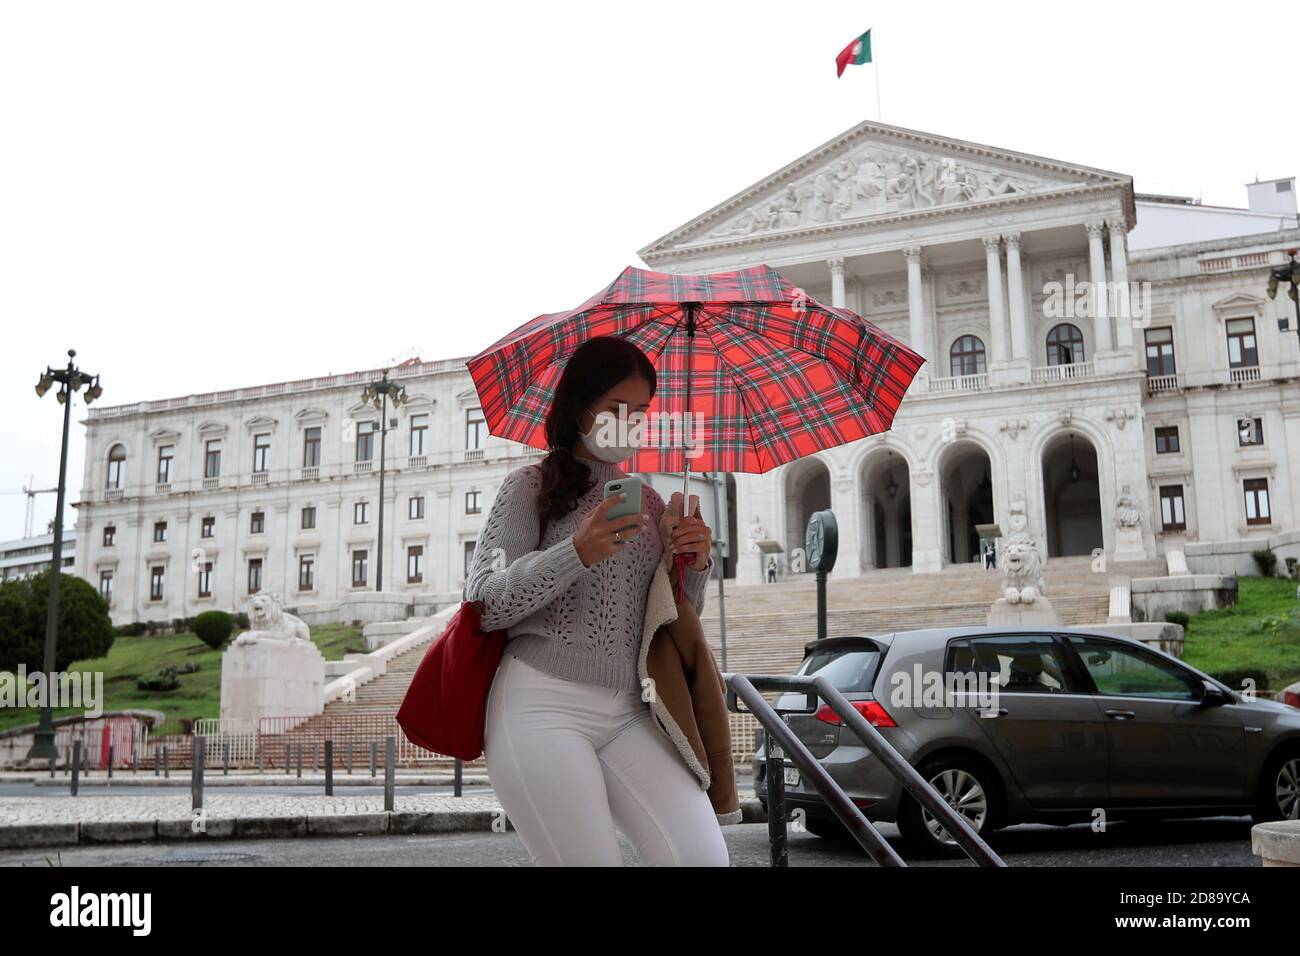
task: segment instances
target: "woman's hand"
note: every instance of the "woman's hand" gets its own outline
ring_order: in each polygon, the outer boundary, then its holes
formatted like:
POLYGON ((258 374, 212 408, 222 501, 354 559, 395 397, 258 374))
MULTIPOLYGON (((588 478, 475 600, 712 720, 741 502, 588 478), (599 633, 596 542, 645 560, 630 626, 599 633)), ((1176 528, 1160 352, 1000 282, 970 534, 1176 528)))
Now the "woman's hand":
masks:
POLYGON ((581 561, 588 568, 621 550, 623 546, 640 532, 647 519, 643 513, 616 518, 607 518, 606 514, 612 507, 626 499, 626 494, 622 493, 606 499, 583 518, 573 536, 574 545, 581 561))
POLYGON ((693 555, 694 560, 691 566, 694 570, 703 570, 707 565, 711 547, 711 530, 701 517, 695 515, 678 518, 671 533, 673 553, 685 553, 693 555))

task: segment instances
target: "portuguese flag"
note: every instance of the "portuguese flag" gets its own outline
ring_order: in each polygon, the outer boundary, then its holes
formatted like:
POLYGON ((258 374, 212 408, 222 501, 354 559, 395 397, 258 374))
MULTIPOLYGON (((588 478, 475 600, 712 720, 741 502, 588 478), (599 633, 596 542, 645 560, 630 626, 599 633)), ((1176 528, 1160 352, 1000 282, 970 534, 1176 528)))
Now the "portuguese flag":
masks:
POLYGON ((857 65, 872 62, 871 45, 871 31, 868 30, 845 47, 836 57, 837 71, 837 77, 842 76, 845 67, 850 64, 857 65))

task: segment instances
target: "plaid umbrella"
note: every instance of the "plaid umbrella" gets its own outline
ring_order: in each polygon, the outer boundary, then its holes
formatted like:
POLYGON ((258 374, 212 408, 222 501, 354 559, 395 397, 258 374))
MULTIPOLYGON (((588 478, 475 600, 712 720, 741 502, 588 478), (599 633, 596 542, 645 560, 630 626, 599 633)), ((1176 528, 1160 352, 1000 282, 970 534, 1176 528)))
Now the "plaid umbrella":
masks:
POLYGON ((725 471, 759 473, 815 452, 888 430, 904 394, 925 359, 854 312, 820 304, 765 264, 737 271, 707 275, 673 275, 629 267, 606 288, 573 310, 539 315, 467 362, 491 434, 546 450, 544 423, 554 388, 571 353, 588 338, 603 335, 622 336, 640 347, 656 367, 657 389, 649 411, 643 446, 622 466, 629 472, 725 471), (683 431, 683 420, 696 427, 683 431))

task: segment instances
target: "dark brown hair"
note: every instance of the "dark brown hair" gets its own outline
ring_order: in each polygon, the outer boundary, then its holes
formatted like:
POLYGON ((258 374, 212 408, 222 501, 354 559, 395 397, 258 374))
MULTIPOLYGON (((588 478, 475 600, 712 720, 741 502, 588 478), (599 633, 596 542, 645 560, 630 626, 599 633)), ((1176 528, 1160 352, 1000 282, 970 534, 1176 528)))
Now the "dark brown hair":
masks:
POLYGON ((596 336, 589 339, 577 348, 568 360, 556 388, 546 420, 545 431, 550 451, 540 464, 542 478, 538 498, 539 515, 543 523, 565 516, 576 508, 577 502, 591 487, 592 480, 589 466, 573 454, 572 449, 579 440, 579 417, 593 401, 628 377, 637 376, 647 380, 652 397, 656 387, 656 373, 653 365, 643 351, 630 341, 616 336, 596 336))

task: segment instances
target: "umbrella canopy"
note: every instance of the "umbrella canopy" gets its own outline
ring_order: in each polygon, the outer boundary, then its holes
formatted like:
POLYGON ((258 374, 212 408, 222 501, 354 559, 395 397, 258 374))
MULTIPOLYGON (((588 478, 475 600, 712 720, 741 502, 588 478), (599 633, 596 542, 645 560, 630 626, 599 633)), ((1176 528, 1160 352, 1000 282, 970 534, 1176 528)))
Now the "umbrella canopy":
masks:
POLYGON ((657 390, 648 414, 647 441, 623 467, 629 472, 725 471, 759 473, 815 452, 888 430, 905 392, 925 359, 854 312, 818 303, 767 265, 709 275, 675 275, 628 267, 613 283, 573 310, 539 315, 467 362, 491 434, 546 450, 544 424, 554 388, 571 353, 589 337, 619 335, 637 345, 657 368, 657 390), (680 431, 688 412, 699 431, 680 431))

